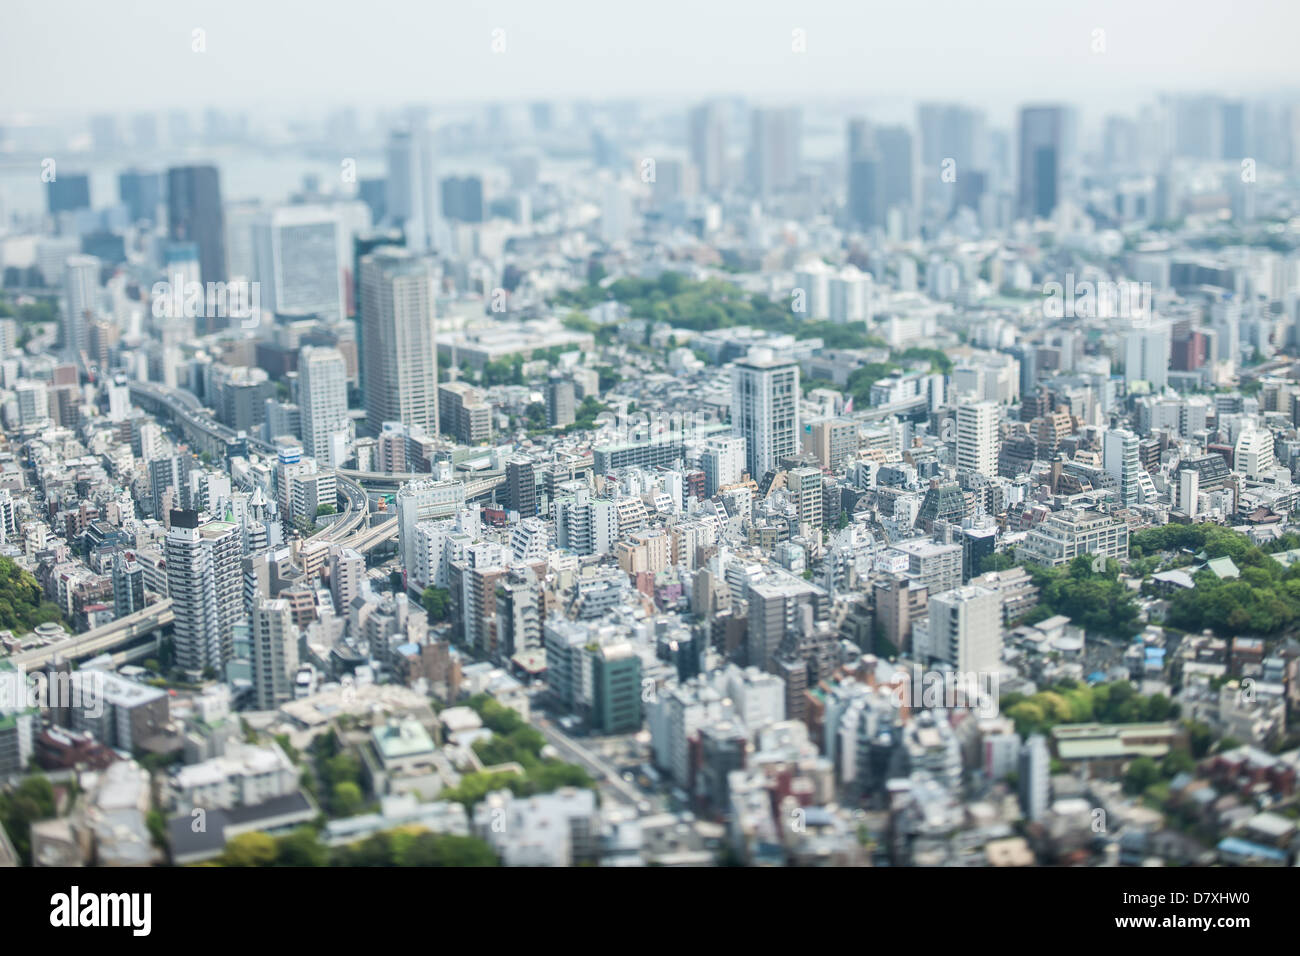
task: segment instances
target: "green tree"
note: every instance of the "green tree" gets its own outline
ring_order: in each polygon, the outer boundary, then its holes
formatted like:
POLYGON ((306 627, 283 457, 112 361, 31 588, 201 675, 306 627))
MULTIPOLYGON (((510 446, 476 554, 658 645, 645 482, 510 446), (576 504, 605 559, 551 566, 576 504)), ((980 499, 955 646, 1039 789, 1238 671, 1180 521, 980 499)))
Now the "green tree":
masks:
POLYGON ((360 788, 356 783, 344 780, 335 784, 333 788, 333 799, 332 808, 338 816, 351 816, 356 814, 361 808, 363 804, 363 796, 360 788))
POLYGON ((431 585, 422 592, 421 600, 430 623, 436 623, 446 620, 450 613, 450 591, 431 585))
POLYGON ((1132 761, 1124 775, 1123 784, 1125 791, 1130 794, 1141 794, 1149 787, 1158 782, 1161 778, 1160 768, 1153 759, 1143 756, 1132 761))
POLYGON ((238 835, 228 841, 222 854, 219 858, 220 865, 228 867, 254 867, 269 866, 275 863, 278 852, 276 840, 264 832, 252 832, 238 835))

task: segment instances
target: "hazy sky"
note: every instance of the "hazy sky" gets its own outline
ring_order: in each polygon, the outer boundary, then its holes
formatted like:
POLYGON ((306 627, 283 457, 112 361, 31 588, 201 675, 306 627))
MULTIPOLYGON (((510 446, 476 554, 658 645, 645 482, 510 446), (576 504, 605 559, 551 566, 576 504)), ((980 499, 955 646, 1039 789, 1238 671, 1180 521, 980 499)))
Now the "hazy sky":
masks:
POLYGON ((1298 86, 1294 46, 1300 31, 1300 2, 1293 0, 1100 0, 1067 4, 1053 0, 862 0, 785 2, 720 0, 452 2, 445 0, 224 0, 215 3, 174 0, 7 0, 0 8, 0 115, 112 109, 313 104, 391 105, 413 101, 525 100, 546 97, 686 97, 726 92, 775 101, 820 97, 952 98, 1003 108, 1028 99, 1065 98, 1086 105, 1132 106, 1138 98, 1163 90, 1216 90, 1246 93, 1298 86), (206 53, 192 52, 194 29, 206 32, 206 53), (805 30, 806 53, 792 52, 795 29, 805 30), (504 31, 504 52, 493 52, 494 29, 504 31), (1094 52, 1095 30, 1104 30, 1104 52, 1094 52))

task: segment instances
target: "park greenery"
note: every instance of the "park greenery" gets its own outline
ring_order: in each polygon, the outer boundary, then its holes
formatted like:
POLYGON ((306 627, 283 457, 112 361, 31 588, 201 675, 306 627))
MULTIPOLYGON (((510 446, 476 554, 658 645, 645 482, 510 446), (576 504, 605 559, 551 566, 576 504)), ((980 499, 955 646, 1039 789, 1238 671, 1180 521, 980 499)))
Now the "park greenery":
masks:
POLYGON ((357 757, 344 749, 336 733, 332 730, 315 738, 309 748, 311 773, 304 773, 304 783, 330 817, 345 817, 357 814, 365 808, 365 789, 360 762, 357 757))
POLYGON ((1101 569, 1094 570, 1094 558, 1089 555, 1077 557, 1068 564, 1057 569, 1030 563, 1024 567, 1039 590, 1039 604, 1018 622, 1032 625, 1053 616, 1062 615, 1087 631, 1128 638, 1139 631, 1138 608, 1131 595, 1119 577, 1120 564, 1109 558, 1101 569))
POLYGON ((456 787, 441 791, 439 799, 463 802, 468 810, 494 790, 509 789, 516 797, 547 793, 566 786, 595 787, 594 781, 582 767, 541 755, 546 742, 544 736, 520 717, 518 713, 483 694, 470 698, 467 704, 478 713, 486 728, 493 732, 491 738, 475 742, 474 750, 485 767, 494 767, 510 763, 518 764, 523 770, 522 775, 512 769, 466 774, 456 787))
POLYGON ((20 634, 30 631, 40 624, 48 622, 63 623, 63 614, 57 605, 44 599, 40 585, 32 575, 18 566, 13 560, 7 557, 0 557, 0 629, 8 629, 20 634))
POLYGON ((1029 696, 1018 693, 1007 693, 1000 698, 1000 711, 1015 722, 1017 732, 1023 735, 1046 733, 1057 724, 1096 723, 1117 724, 1172 720, 1178 713, 1178 706, 1162 695, 1141 696, 1127 681, 1106 684, 1090 685, 1067 679, 1029 696))
POLYGON ((477 838, 435 833, 418 827, 405 827, 381 832, 361 841, 332 849, 322 843, 317 832, 310 827, 303 827, 277 838, 262 832, 240 834, 228 842, 222 855, 209 865, 225 867, 305 867, 386 866, 407 867, 496 866, 499 862, 489 845, 477 838))
MULTIPOLYGON (((1194 633, 1207 629, 1222 635, 1249 635, 1270 636, 1292 631, 1300 620, 1300 563, 1286 568, 1243 534, 1215 525, 1169 525, 1134 533, 1129 549, 1135 557, 1160 556, 1160 562, 1165 568, 1196 567, 1205 559, 1229 557, 1240 572, 1239 577, 1220 578, 1208 568, 1192 572, 1195 588, 1178 590, 1171 595, 1165 624, 1194 633)), ((1270 545, 1273 552, 1295 548, 1300 542, 1296 535, 1287 535, 1270 545)))
MULTIPOLYGON (((887 347, 885 340, 870 333, 865 322, 839 323, 805 318, 793 310, 790 300, 777 301, 760 294, 749 293, 733 283, 720 279, 694 280, 675 272, 665 272, 655 279, 622 278, 605 287, 595 284, 559 292, 556 301, 559 306, 582 310, 611 299, 626 307, 631 317, 678 328, 700 331, 745 326, 776 333, 795 335, 797 339, 822 338, 826 347, 835 349, 887 347)), ((608 342, 611 334, 610 327, 598 325, 579 311, 565 320, 569 328, 594 334, 599 342, 608 342)))

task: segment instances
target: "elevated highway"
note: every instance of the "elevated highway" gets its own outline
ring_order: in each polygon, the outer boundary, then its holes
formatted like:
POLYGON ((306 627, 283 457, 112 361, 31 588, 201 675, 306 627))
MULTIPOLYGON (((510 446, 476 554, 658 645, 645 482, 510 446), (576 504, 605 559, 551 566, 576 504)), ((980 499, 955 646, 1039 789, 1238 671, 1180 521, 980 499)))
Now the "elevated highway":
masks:
POLYGON ((7 659, 16 667, 21 667, 29 671, 42 668, 56 658, 64 660, 80 660, 90 658, 116 649, 147 634, 158 631, 175 621, 171 599, 162 599, 156 603, 122 618, 59 642, 13 655, 7 659))

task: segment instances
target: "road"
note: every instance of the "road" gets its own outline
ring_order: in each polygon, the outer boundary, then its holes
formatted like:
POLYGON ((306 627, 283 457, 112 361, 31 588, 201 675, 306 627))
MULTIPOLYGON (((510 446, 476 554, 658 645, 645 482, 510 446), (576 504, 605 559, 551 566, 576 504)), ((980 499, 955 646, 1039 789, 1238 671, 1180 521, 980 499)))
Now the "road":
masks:
POLYGON ((615 796, 634 809, 647 798, 638 789, 624 781, 619 770, 563 733, 549 719, 533 714, 532 719, 534 725, 560 754, 568 760, 584 767, 603 788, 612 789, 615 796))
POLYGON ((63 641, 10 656, 7 660, 14 665, 29 669, 40 668, 57 656, 66 660, 92 657, 171 623, 174 619, 171 599, 162 599, 156 603, 122 618, 63 641))

